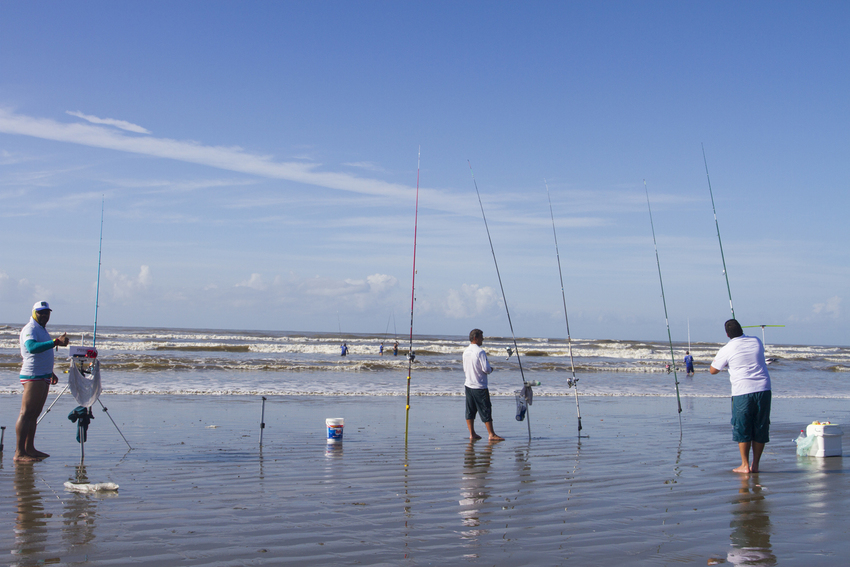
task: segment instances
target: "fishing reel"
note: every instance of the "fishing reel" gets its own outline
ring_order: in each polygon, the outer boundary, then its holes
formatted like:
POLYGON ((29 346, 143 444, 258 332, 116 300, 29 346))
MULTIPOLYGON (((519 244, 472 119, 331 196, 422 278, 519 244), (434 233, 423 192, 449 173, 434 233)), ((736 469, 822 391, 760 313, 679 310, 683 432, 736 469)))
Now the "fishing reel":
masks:
POLYGON ((69 346, 71 362, 76 366, 79 372, 84 375, 91 374, 91 369, 95 362, 98 355, 97 349, 93 347, 79 346, 69 346))
POLYGON ((414 351, 410 350, 407 354, 407 359, 412 363, 415 359, 416 355, 414 351))
POLYGON ((513 354, 513 349, 510 347, 506 347, 506 349, 507 355, 506 360, 509 360, 513 354))
POLYGON ((567 382, 568 388, 577 387, 577 382, 580 380, 576 377, 574 378, 568 378, 567 382))

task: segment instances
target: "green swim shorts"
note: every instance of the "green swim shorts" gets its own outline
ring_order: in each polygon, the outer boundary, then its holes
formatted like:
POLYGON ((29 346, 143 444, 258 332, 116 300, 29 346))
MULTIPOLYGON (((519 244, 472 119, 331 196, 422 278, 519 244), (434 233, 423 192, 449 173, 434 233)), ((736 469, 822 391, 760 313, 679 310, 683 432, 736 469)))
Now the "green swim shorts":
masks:
POLYGON ((731 423, 733 427, 733 440, 738 443, 749 442, 765 443, 769 442, 769 434, 771 399, 771 390, 732 397, 732 416, 731 423))

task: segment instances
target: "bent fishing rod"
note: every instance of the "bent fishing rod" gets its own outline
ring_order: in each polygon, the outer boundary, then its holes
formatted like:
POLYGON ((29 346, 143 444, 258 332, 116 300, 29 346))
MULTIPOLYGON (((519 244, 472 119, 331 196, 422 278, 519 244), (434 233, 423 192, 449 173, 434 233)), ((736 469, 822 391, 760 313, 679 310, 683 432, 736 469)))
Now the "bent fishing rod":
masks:
POLYGON ((681 414, 682 410, 679 391, 679 384, 676 371, 675 358, 666 304, 666 299, 664 293, 662 275, 653 222, 650 203, 646 181, 644 179, 644 184, 652 231, 653 241, 660 284, 665 317, 665 321, 667 328, 671 359, 671 367, 673 371, 676 391, 680 427, 681 429, 681 414))
POLYGON ((577 389, 577 383, 579 379, 576 376, 571 340, 567 306, 565 295, 564 285, 557 238, 555 227, 554 214, 548 184, 544 178, 544 183, 546 187, 551 217, 556 253, 561 289, 565 318, 569 356, 572 375, 572 379, 568 379, 568 387, 574 388, 578 425, 578 436, 581 437, 582 426, 577 389))
POLYGON ((729 282, 728 274, 725 262, 725 257, 723 252, 722 243, 713 195, 704 148, 704 144, 701 144, 705 167, 711 199, 712 206, 718 239, 723 267, 723 273, 725 277, 729 299, 731 314, 733 319, 735 319, 734 307, 732 301, 731 290, 729 282))
POLYGON ((415 291, 416 261, 416 247, 418 228, 418 208, 419 182, 421 155, 421 145, 418 150, 417 159, 417 175, 415 205, 414 234, 412 279, 410 319, 409 349, 407 354, 408 362, 408 367, 406 391, 405 437, 405 443, 407 443, 409 426, 410 394, 412 367, 415 358, 415 354, 413 350, 413 336, 415 291))
MULTIPOLYGON (((530 385, 525 379, 518 347, 503 286, 492 240, 490 233, 478 187, 470 161, 468 160, 469 166, 483 218, 497 275, 511 333, 514 346, 514 352, 516 356, 524 388, 530 385)), ((528 426, 529 440, 531 439, 530 422, 530 411, 528 414, 528 426)), ((509 349, 508 356, 510 357, 511 353, 509 349)))

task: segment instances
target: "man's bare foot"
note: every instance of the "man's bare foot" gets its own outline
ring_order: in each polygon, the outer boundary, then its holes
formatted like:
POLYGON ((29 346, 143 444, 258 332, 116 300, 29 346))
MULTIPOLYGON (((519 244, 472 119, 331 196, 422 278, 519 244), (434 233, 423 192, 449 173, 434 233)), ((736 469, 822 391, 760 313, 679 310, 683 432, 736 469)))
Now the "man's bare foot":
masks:
POLYGON ((29 463, 40 462, 41 458, 25 454, 21 455, 16 454, 13 459, 14 462, 23 463, 29 463))
POLYGON ((748 474, 752 472, 758 472, 756 471, 751 471, 749 465, 743 465, 742 463, 742 465, 736 468, 732 469, 733 472, 739 473, 748 474))
POLYGON ((50 455, 46 453, 33 449, 34 450, 28 452, 29 455, 37 458, 42 459, 49 457, 50 455))
POLYGON ((473 433, 470 434, 470 439, 473 440, 480 440, 481 438, 481 436, 477 434, 473 433))
POLYGON ((500 441, 504 440, 504 438, 500 436, 494 434, 490 434, 492 435, 489 435, 489 441, 500 441))

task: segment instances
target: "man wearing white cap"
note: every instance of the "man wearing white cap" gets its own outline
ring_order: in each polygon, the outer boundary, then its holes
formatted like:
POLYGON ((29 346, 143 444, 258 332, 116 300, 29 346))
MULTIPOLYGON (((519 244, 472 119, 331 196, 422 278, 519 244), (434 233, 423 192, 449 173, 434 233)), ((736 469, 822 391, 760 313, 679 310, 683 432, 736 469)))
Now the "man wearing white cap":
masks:
POLYGON ((69 340, 66 333, 56 339, 51 338, 45 327, 50 318, 51 310, 47 301, 39 301, 34 304, 31 318, 20 333, 20 345, 23 362, 20 375, 20 380, 24 389, 20 415, 16 424, 17 445, 14 458, 14 462, 34 462, 50 456, 35 449, 34 443, 37 421, 48 395, 49 385, 58 383, 58 378, 53 372, 54 357, 53 348, 57 346, 68 346, 69 340))

